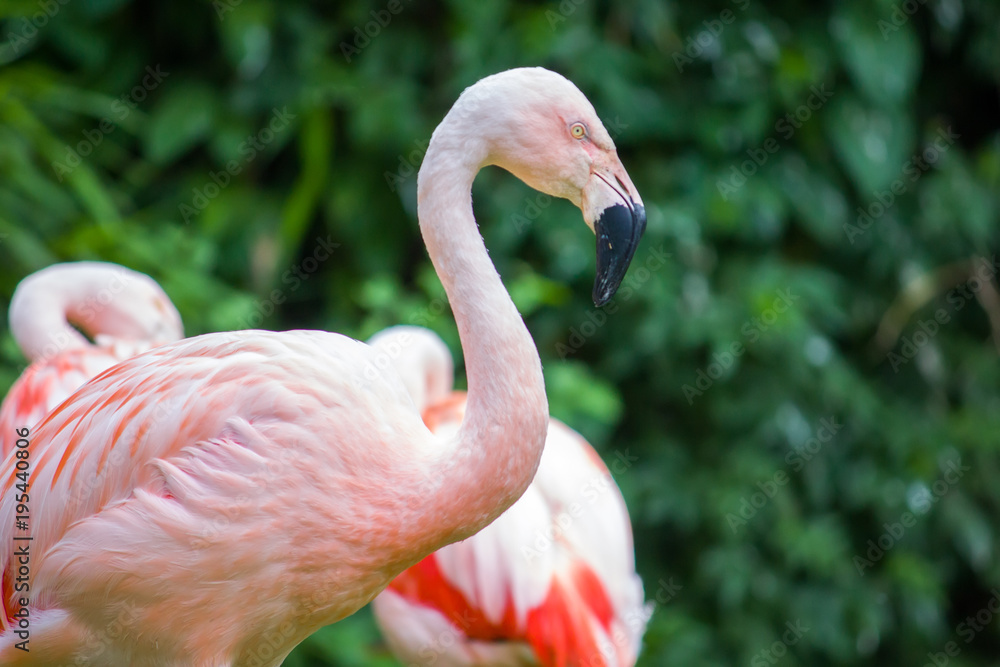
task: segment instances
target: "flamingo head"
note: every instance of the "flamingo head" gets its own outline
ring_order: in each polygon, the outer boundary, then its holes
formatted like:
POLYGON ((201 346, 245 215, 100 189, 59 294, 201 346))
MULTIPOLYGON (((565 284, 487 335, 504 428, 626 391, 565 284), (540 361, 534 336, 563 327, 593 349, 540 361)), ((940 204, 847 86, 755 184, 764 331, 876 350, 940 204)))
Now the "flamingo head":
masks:
POLYGON ((597 236, 597 269, 592 299, 598 307, 608 302, 616 292, 630 264, 646 226, 646 217, 642 200, 620 160, 613 141, 590 102, 576 86, 563 76, 542 68, 521 68, 489 76, 463 93, 475 101, 490 122, 482 130, 488 149, 485 163, 506 169, 532 187, 547 194, 568 199, 582 210, 585 222, 597 236))
POLYGON ((156 345, 179 340, 184 336, 181 318, 176 308, 157 282, 144 274, 118 266, 94 262, 80 264, 92 264, 100 275, 94 274, 95 284, 100 285, 100 289, 87 295, 81 302, 69 303, 66 318, 100 343, 103 338, 120 340, 143 341, 156 345))
POLYGON ((143 274, 112 263, 85 261, 55 264, 28 276, 17 287, 11 301, 9 317, 10 327, 21 348, 31 360, 50 354, 55 341, 57 349, 79 348, 88 345, 88 341, 78 333, 67 327, 71 324, 101 345, 113 340, 141 341, 156 344, 175 341, 183 337, 183 328, 180 315, 168 297, 155 281, 143 274), (66 334, 57 341, 49 340, 61 330, 66 334))

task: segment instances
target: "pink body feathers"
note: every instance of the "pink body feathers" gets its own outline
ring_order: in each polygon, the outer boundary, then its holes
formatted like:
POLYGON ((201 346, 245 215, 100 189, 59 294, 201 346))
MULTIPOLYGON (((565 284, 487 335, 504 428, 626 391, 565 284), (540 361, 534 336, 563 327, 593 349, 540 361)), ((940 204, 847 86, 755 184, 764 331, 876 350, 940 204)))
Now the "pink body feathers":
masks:
POLYGON ((98 262, 78 262, 53 265, 30 276, 21 282, 12 299, 9 320, 15 337, 31 364, 7 393, 0 408, 0 456, 7 454, 13 445, 15 429, 32 427, 53 408, 89 380, 113 365, 158 344, 180 339, 183 335, 180 316, 162 289, 150 277, 117 265, 98 262), (75 329, 74 325, 94 339, 93 344, 75 329))
MULTIPOLYGON (((545 448, 536 476, 522 497, 492 524, 468 539, 444 547, 398 576, 374 602, 376 618, 395 654, 406 664, 454 667, 501 665, 628 667, 634 666, 650 610, 644 605, 642 584, 635 570, 631 528, 623 497, 599 456, 581 436, 554 418, 549 424, 545 448)), ((423 414, 425 423, 437 434, 453 432, 463 421, 466 399, 463 391, 444 396, 441 388, 452 385, 452 361, 446 347, 432 332, 412 327, 393 327, 374 336, 369 343, 393 361, 423 414)))
POLYGON ((499 165, 545 193, 571 199, 598 237, 594 300, 604 303, 619 285, 646 223, 641 202, 592 106, 574 85, 555 73, 531 67, 490 76, 465 91, 431 138, 418 179, 418 214, 422 236, 456 317, 470 387, 464 419, 455 433, 436 435, 427 428, 396 370, 380 366, 373 348, 336 334, 315 331, 218 333, 165 344, 110 367, 74 393, 31 429, 29 447, 10 452, 0 464, 0 567, 4 613, 0 620, 0 663, 5 665, 96 664, 118 666, 274 667, 308 634, 353 612, 376 596, 395 577, 430 553, 485 528, 525 492, 538 466, 549 420, 538 351, 490 260, 472 215, 471 184, 480 167, 499 165), (26 450, 30 464, 30 501, 19 501, 18 455, 26 450), (30 653, 18 649, 20 623, 25 616, 31 627, 30 653), (29 591, 19 590, 22 565, 30 568, 29 591), (14 546, 30 537, 28 564, 14 546))

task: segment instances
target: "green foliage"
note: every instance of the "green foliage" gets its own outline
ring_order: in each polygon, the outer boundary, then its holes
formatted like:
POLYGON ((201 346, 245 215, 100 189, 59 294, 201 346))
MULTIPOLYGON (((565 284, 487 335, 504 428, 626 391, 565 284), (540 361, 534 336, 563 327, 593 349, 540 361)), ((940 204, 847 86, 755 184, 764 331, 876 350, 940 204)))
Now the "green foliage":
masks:
MULTIPOLYGON (((637 460, 616 476, 632 511, 639 567, 656 608, 640 665, 917 665, 946 658, 953 665, 994 665, 1000 640, 989 604, 999 585, 1000 464, 1000 301, 996 280, 1000 178, 1000 6, 993 2, 851 1, 817 6, 731 2, 410 2, 383 27, 371 21, 388 3, 241 0, 165 3, 0 1, 0 294, 10 295, 19 278, 54 261, 91 258, 119 262, 155 276, 178 304, 190 334, 251 327, 331 329, 362 338, 395 322, 425 324, 460 352, 455 326, 420 241, 416 223, 415 172, 433 128, 463 88, 495 70, 541 64, 566 74, 586 92, 611 131, 648 209, 649 229, 612 313, 589 303, 594 240, 568 202, 548 202, 506 174, 487 171, 475 183, 476 209, 489 249, 539 345, 553 412, 586 435, 610 462, 626 451, 637 460), (337 246, 327 262, 318 260, 322 240, 337 246), (946 474, 957 461, 969 468, 952 482, 946 474), (799 637, 786 633, 796 622, 809 629, 799 637), (674 596, 663 593, 670 580, 683 586, 674 596)), ((366 610, 308 639, 288 661, 291 665, 393 665, 366 610)), ((0 385, 11 383, 24 362, 6 333, 0 349, 0 385)))

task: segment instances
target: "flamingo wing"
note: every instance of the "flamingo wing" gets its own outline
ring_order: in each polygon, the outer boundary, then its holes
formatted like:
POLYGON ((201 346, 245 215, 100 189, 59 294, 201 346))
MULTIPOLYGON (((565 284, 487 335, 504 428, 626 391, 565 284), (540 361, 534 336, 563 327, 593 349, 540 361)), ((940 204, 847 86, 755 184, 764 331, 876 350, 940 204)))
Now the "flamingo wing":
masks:
MULTIPOLYGON (((427 432, 399 380, 356 382, 372 359, 368 346, 342 336, 323 332, 242 332, 205 335, 156 348, 106 370, 50 413, 29 435, 30 491, 28 531, 16 529, 17 501, 16 450, 4 458, 0 505, 0 557, 4 609, 0 656, 21 605, 16 589, 15 535, 31 534, 31 611, 36 631, 50 621, 62 632, 91 608, 117 614, 126 600, 138 604, 148 628, 174 624, 171 620, 223 615, 235 607, 250 615, 243 628, 295 614, 274 606, 288 603, 291 579, 279 577, 290 544, 328 539, 327 553, 345 556, 339 568, 302 572, 302 588, 320 588, 325 576, 352 582, 374 571, 361 585, 328 588, 322 608, 355 610, 391 578, 399 527, 391 517, 417 523, 421 508, 399 487, 391 497, 377 494, 374 480, 407 461, 409 471, 421 472, 409 444, 427 445, 427 432), (299 502, 310 506, 326 533, 304 520, 299 502), (245 605, 246 590, 256 590, 265 600, 258 605, 245 605), (244 509, 239 498, 254 498, 244 509), (384 564, 383 572, 365 558, 384 564), (226 604, 226 590, 235 597, 226 604)), ((172 635, 197 643, 199 635, 185 625, 172 635)), ((203 641, 225 641, 215 633, 203 641)), ((161 635, 160 652, 170 642, 161 635)))
MULTIPOLYGON (((625 501, 610 472, 597 453, 582 436, 558 420, 551 419, 545 449, 533 484, 553 514, 553 541, 562 562, 556 566, 558 583, 546 610, 539 613, 539 627, 534 630, 533 643, 540 651, 546 640, 545 622, 558 623, 560 618, 574 618, 574 634, 589 634, 592 643, 571 640, 572 634, 567 632, 566 647, 577 647, 575 654, 570 654, 567 662, 552 662, 559 665, 602 664, 609 666, 634 666, 651 609, 645 602, 642 583, 635 569, 632 529, 625 501), (594 660, 594 643, 604 662, 594 660), (587 610, 584 623, 580 611, 587 610), (576 611, 564 612, 562 607, 576 611)), ((555 646, 556 655, 565 655, 555 646)))
POLYGON ((116 341, 108 345, 71 349, 46 359, 39 360, 31 364, 11 387, 0 406, 0 459, 13 448, 17 429, 32 428, 47 414, 88 381, 122 360, 132 357, 149 349, 150 343, 134 341, 116 341))
POLYGON ((399 657, 416 664, 473 665, 535 665, 526 637, 530 611, 542 604, 553 577, 553 554, 544 554, 534 567, 520 569, 516 564, 525 558, 519 549, 525 533, 544 530, 548 525, 546 509, 539 496, 529 489, 519 501, 496 521, 474 537, 439 550, 397 577, 374 602, 387 638, 399 657))
MULTIPOLYGON (((375 601, 375 613, 393 650, 405 660, 424 665, 542 665, 546 667, 568 667, 579 664, 612 666, 633 665, 650 611, 644 606, 641 580, 635 572, 631 530, 623 498, 599 456, 577 433, 553 419, 537 475, 523 496, 497 520, 467 540, 444 547, 398 577, 375 601)), ((464 412, 464 394, 458 393, 425 412, 425 421, 439 435, 457 429, 464 412)))

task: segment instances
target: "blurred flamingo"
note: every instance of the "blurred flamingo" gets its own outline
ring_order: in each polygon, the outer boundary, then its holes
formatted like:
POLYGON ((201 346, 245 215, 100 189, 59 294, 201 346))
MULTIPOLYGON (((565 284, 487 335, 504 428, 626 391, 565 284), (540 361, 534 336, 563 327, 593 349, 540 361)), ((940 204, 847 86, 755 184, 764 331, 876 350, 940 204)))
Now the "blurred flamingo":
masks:
MULTIPOLYGON (((623 497, 596 451, 579 434, 555 419, 550 419, 544 451, 535 477, 523 496, 493 523, 468 539, 446 546, 398 576, 372 603, 376 619, 395 655, 407 665, 482 666, 633 667, 650 611, 643 601, 643 587, 635 569, 632 532, 623 497)), ((447 347, 436 334, 419 327, 400 326, 384 330, 368 341, 384 359, 394 363, 429 428, 438 435, 453 434, 460 428, 466 405, 465 392, 448 393, 453 381, 453 362, 447 347)))
POLYGON ((575 86, 557 74, 535 67, 490 76, 465 91, 433 135, 418 177, 418 217, 425 244, 456 316, 470 386, 466 417, 455 436, 436 436, 426 427, 395 370, 379 367, 371 347, 340 335, 318 331, 213 333, 157 347, 108 369, 51 412, 32 432, 29 445, 6 456, 0 501, 0 568, 3 572, 3 632, 0 636, 0 663, 7 665, 80 663, 111 665, 276 666, 307 635, 360 609, 402 571, 443 546, 476 533, 507 509, 530 483, 541 455, 548 418, 540 361, 530 335, 492 265, 473 217, 470 186, 480 167, 498 164, 542 191, 578 204, 599 239, 594 299, 604 304, 617 290, 646 223, 642 205, 595 110, 575 86), (24 450, 30 459, 30 503, 16 501, 25 488, 14 468, 24 450), (30 578, 19 582, 21 538, 28 538, 30 578), (29 624, 31 653, 18 649, 29 624))
POLYGON ((15 340, 31 363, 11 388, 0 406, 0 456, 6 455, 16 439, 15 429, 34 426, 40 419, 86 382, 113 365, 159 344, 183 338, 181 318, 173 304, 157 283, 146 275, 115 264, 100 262, 73 262, 53 265, 32 274, 20 282, 12 298, 9 311, 9 324, 15 340))

